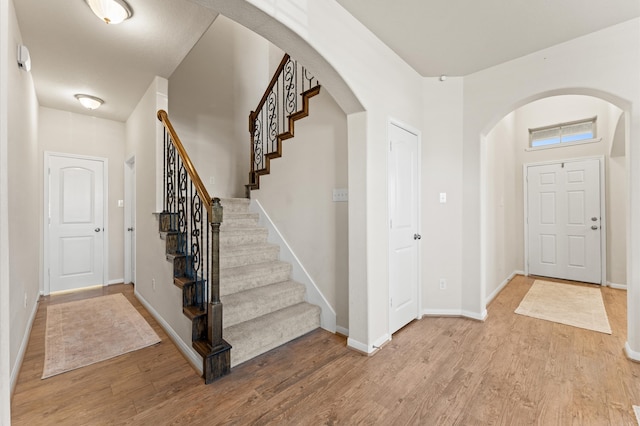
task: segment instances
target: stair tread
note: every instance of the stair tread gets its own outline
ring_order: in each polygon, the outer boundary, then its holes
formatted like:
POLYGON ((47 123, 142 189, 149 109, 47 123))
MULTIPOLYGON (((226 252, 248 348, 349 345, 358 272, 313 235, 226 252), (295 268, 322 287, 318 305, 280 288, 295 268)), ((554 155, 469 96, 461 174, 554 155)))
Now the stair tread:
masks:
POLYGON ((292 306, 228 327, 223 330, 224 339, 232 345, 231 360, 232 367, 314 330, 320 326, 320 307, 305 302, 301 302, 292 306))
POLYGON ((194 281, 194 279, 186 276, 183 276, 179 277, 174 277, 174 283, 177 287, 182 288, 187 284, 195 282, 194 281))
POLYGON ((220 297, 224 307, 224 317, 223 324, 228 327, 299 303, 304 301, 305 292, 305 288, 302 284, 289 280, 241 291, 220 297))
POLYGON ((183 307, 183 313, 191 320, 199 316, 206 315, 206 311, 203 309, 199 307, 195 306, 187 306, 183 307))

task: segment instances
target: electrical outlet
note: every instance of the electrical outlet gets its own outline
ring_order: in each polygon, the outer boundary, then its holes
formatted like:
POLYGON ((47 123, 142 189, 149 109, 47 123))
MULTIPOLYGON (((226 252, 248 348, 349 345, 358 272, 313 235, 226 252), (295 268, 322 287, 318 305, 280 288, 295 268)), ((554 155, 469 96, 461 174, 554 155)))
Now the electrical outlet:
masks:
POLYGON ((348 201, 348 189, 346 188, 339 188, 337 189, 333 189, 333 198, 332 198, 334 202, 344 202, 348 201))
POLYGON ((439 282, 439 286, 440 290, 445 290, 447 286, 446 281, 444 278, 440 278, 439 282))
POLYGON ((215 178, 214 176, 210 176, 209 181, 209 182, 211 185, 215 184, 215 178))
POLYGON ((156 288, 156 280, 154 279, 152 279, 152 290, 154 290, 155 292, 156 288))
POLYGON ((443 192, 439 194, 439 202, 444 204, 445 203, 447 202, 447 194, 444 192, 443 192))

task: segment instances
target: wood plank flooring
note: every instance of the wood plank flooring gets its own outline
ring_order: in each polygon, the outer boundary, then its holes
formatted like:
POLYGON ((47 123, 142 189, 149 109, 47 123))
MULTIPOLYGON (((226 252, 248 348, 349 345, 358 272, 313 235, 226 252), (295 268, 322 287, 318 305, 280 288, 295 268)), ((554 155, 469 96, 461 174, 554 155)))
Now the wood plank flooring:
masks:
POLYGON ((376 355, 368 358, 346 348, 345 338, 318 330, 235 368, 230 375, 206 387, 164 332, 134 297, 132 287, 123 285, 44 299, 39 308, 12 404, 13 425, 150 425, 279 424, 312 425, 322 424, 519 425, 636 425, 632 404, 640 405, 640 365, 626 359, 622 350, 626 339, 626 292, 603 287, 602 291, 613 334, 608 335, 518 315, 513 312, 533 282, 533 278, 516 276, 488 307, 489 317, 484 323, 460 318, 424 318, 405 327, 376 355), (47 305, 122 291, 162 338, 161 344, 41 381, 44 354, 44 330, 47 305))

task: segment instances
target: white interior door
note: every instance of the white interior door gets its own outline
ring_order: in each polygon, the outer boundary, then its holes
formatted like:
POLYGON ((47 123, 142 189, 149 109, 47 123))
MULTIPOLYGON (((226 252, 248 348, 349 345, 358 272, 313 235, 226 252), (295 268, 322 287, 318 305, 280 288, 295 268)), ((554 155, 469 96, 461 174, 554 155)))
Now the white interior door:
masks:
POLYGON ((530 274, 593 283, 601 283, 602 278, 601 251, 602 228, 600 166, 599 160, 593 159, 527 167, 528 241, 528 268, 530 274))
POLYGON ((50 155, 48 163, 49 167, 48 179, 49 187, 49 217, 48 248, 49 288, 50 292, 64 291, 105 284, 105 216, 104 212, 105 200, 104 175, 105 169, 103 161, 98 160, 50 155))
POLYGON ((419 249, 418 244, 420 236, 418 226, 419 190, 419 177, 418 136, 394 124, 389 124, 390 147, 388 180, 389 190, 390 226, 390 264, 389 268, 390 302, 390 334, 394 333, 412 320, 419 317, 418 289, 419 265, 419 249))

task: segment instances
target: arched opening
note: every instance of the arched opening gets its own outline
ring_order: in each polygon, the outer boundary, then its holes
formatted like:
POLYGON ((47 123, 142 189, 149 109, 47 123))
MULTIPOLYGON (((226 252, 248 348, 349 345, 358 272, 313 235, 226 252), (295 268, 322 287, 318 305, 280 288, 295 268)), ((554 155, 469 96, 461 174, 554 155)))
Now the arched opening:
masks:
POLYGON ((628 102, 604 92, 578 88, 552 91, 535 95, 517 102, 510 111, 486 127, 481 139, 481 231, 483 296, 485 304, 492 300, 516 273, 527 273, 526 218, 524 195, 526 191, 523 171, 524 165, 575 159, 602 157, 604 161, 603 174, 606 218, 603 251, 607 253, 603 258, 602 284, 617 288, 626 288, 628 254, 626 249, 628 241, 628 190, 629 174, 626 148, 629 136, 626 128, 630 107, 628 102), (597 136, 591 143, 570 145, 549 149, 531 149, 528 129, 573 121, 597 116, 597 136))

